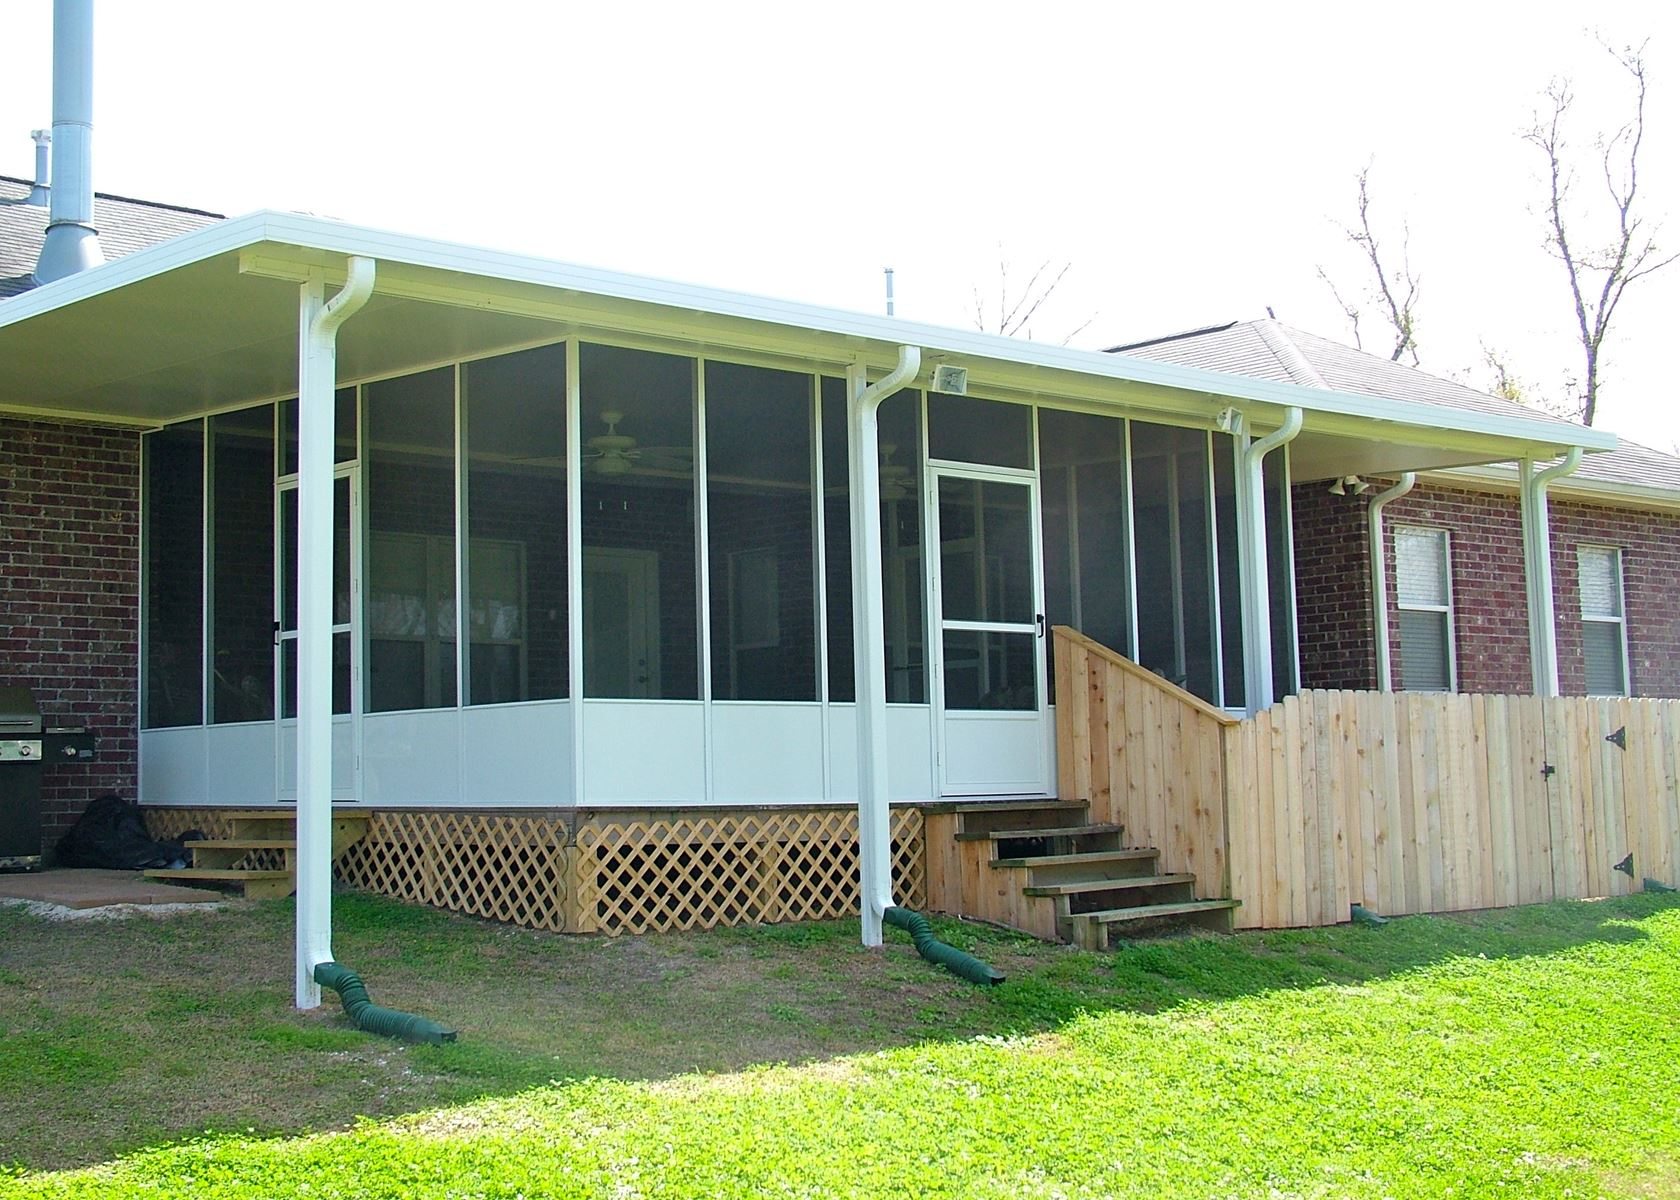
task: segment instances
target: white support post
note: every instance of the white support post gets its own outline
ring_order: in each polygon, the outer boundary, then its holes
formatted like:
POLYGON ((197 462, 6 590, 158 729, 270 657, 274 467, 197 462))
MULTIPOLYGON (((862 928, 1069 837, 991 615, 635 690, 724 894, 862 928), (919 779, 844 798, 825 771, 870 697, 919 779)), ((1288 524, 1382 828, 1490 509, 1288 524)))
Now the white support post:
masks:
POLYGON ((323 279, 317 271, 301 287, 299 334, 298 591, 296 784, 296 1006, 306 1010, 320 1006, 320 989, 312 977, 315 965, 331 960, 331 912, 333 544, 334 450, 337 328, 360 308, 373 289, 374 262, 352 257, 345 289, 327 303, 323 279))
POLYGON ((1547 489, 1551 481, 1577 470, 1582 458, 1583 450, 1576 446, 1569 450, 1562 460, 1536 473, 1532 460, 1524 459, 1519 466, 1519 480, 1534 695, 1544 697, 1557 697, 1560 693, 1557 657, 1547 489))
POLYGON ((1270 582, 1266 531, 1263 462, 1266 454, 1292 440, 1302 429, 1303 411, 1293 406, 1286 412, 1283 424, 1265 437, 1247 444, 1247 428, 1237 439, 1243 469, 1238 489, 1240 578, 1242 597, 1241 609, 1244 641, 1246 710, 1251 716, 1273 703, 1274 684, 1270 610, 1270 582))
POLYGON ((847 377, 853 578, 854 647, 857 724, 861 943, 869 947, 881 945, 883 913, 891 904, 890 815, 887 740, 887 697, 879 463, 878 412, 880 403, 911 380, 920 368, 920 349, 901 346, 897 367, 874 385, 868 385, 862 364, 849 367, 847 377))

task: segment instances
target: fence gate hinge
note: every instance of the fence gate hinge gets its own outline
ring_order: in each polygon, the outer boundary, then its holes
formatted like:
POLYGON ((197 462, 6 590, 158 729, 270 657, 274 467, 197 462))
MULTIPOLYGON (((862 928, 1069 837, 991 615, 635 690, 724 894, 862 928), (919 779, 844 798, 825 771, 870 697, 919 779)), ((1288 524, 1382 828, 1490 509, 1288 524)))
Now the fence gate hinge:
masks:
POLYGON ((1555 766, 1549 763, 1543 763, 1541 769, 1541 774, 1543 779, 1548 779, 1554 774, 1556 770, 1555 766))
POLYGON ((1604 740, 1615 745, 1625 752, 1626 748, 1626 743, 1625 726, 1619 728, 1611 734, 1605 736, 1604 740))
POLYGON ((1634 860, 1633 855, 1630 851, 1621 861, 1613 865, 1613 870, 1620 872, 1632 878, 1634 873, 1634 860))

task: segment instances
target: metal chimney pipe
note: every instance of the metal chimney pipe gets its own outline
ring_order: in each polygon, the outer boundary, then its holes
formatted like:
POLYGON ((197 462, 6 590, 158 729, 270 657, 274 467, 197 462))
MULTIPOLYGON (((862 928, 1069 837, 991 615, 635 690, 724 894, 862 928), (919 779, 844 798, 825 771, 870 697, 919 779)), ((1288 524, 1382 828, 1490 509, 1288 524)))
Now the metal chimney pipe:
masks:
POLYGON ((886 300, 886 315, 891 316, 895 315, 894 290, 894 270, 891 266, 884 268, 886 300))
POLYGON ((105 261, 94 222, 94 194, 92 178, 93 0, 54 0, 52 174, 49 224, 34 275, 37 283, 47 283, 98 265, 105 261))
POLYGON ((49 170, 51 135, 49 130, 39 129, 30 132, 35 144, 35 170, 32 188, 26 200, 27 205, 45 208, 49 203, 49 170))

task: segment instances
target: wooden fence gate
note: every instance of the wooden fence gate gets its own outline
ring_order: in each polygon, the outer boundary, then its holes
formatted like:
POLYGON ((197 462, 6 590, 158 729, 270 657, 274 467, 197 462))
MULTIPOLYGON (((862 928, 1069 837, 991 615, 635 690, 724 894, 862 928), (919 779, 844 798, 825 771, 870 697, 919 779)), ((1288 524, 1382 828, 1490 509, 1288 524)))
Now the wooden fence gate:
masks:
POLYGON ((1064 798, 1086 798, 1162 850, 1164 864, 1194 857, 1199 879, 1241 901, 1239 927, 1315 926, 1346 921, 1353 903, 1387 915, 1493 907, 1630 893, 1647 877, 1680 887, 1680 701, 1307 690, 1244 721, 1222 714, 1071 630, 1058 629, 1056 642, 1059 770, 1064 798))

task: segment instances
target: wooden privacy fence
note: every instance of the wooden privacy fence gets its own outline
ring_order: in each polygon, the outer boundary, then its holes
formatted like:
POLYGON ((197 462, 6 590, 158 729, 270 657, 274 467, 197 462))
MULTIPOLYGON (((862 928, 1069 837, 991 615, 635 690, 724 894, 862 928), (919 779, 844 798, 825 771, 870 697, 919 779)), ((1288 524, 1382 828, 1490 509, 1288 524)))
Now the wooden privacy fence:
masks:
POLYGON ((1346 921, 1352 903, 1389 915, 1489 907, 1622 894, 1639 889, 1643 877, 1680 885, 1680 701, 1329 691, 1306 691, 1244 721, 1224 713, 1072 630, 1057 627, 1055 645, 1059 783, 1062 797, 1089 799, 1094 819, 1124 824, 1127 844, 1156 846, 1166 870, 1196 872, 1198 895, 1240 899, 1237 925, 1250 928, 1322 925, 1346 921), (1630 874, 1613 869, 1631 855, 1630 874))
POLYGON ((1674 885, 1680 821, 1680 702, 1628 699, 1309 691, 1264 711, 1231 731, 1226 756, 1232 894, 1244 901, 1237 923, 1247 927, 1321 925, 1346 920, 1351 903, 1389 914, 1471 909, 1623 894, 1640 889, 1643 876, 1674 885), (1614 869, 1631 855, 1630 874, 1614 869))

